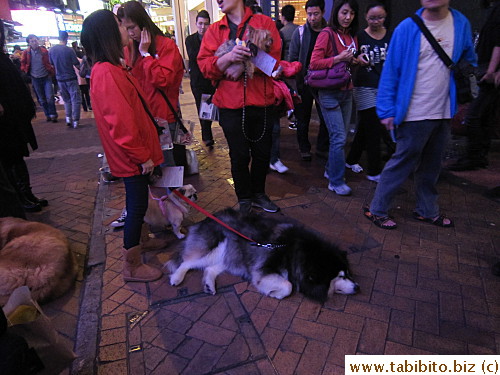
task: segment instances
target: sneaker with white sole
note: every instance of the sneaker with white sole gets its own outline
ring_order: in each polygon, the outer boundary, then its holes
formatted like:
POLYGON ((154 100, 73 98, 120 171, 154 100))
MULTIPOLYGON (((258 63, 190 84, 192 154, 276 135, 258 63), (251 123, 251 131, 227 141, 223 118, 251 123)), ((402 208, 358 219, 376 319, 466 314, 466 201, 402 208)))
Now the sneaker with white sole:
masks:
POLYGON ((370 181, 372 181, 378 183, 380 180, 380 173, 379 175, 371 176, 372 175, 367 175, 366 178, 370 181))
POLYGON ((270 165, 270 169, 279 173, 284 173, 288 171, 290 169, 287 167, 278 159, 275 163, 271 163, 270 165))
POLYGON ((127 216, 127 212, 126 209, 123 209, 121 214, 120 217, 113 221, 110 225, 111 227, 116 228, 120 228, 124 226, 125 224, 125 220, 127 216))
POLYGON ((350 169, 355 173, 359 173, 363 171, 364 169, 359 164, 355 164, 351 165, 347 163, 346 162, 345 167, 350 169))
POLYGON ((352 190, 348 185, 344 184, 338 186, 334 186, 331 184, 329 184, 328 187, 329 190, 334 192, 338 195, 345 196, 351 195, 352 191, 352 190))
POLYGON ((267 195, 260 193, 262 194, 256 194, 252 200, 252 206, 258 207, 263 209, 264 211, 274 213, 279 211, 280 209, 277 205, 272 202, 267 195))

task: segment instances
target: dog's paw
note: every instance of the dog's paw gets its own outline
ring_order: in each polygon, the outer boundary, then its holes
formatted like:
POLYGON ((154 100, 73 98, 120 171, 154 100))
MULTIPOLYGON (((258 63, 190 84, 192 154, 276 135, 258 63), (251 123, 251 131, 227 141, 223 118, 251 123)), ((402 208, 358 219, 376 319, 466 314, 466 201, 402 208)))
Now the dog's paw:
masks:
POLYGON ((170 285, 173 286, 177 286, 181 284, 183 280, 183 279, 182 275, 179 275, 175 273, 170 276, 170 285))
POLYGON ((179 233, 175 233, 176 237, 179 239, 183 239, 187 236, 186 235, 180 232, 179 233))
POLYGON ((204 291, 206 294, 215 295, 216 293, 215 287, 214 285, 212 286, 207 283, 205 283, 204 286, 204 291))

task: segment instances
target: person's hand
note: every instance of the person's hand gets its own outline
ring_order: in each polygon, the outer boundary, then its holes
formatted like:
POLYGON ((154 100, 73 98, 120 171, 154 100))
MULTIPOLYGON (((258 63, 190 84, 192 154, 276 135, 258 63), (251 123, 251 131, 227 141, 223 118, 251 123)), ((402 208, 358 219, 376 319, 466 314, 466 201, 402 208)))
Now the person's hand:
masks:
POLYGON ((234 63, 236 64, 232 64, 225 70, 224 74, 226 78, 233 81, 237 81, 240 78, 244 71, 245 67, 243 63, 234 63))
POLYGON ((235 45, 231 51, 230 53, 229 51, 231 62, 243 62, 247 60, 252 56, 249 48, 242 45, 235 45))
POLYGON ((144 28, 141 32, 141 40, 139 46, 139 51, 142 55, 143 54, 147 53, 151 44, 151 35, 148 30, 144 28))
POLYGON ((353 52, 349 49, 350 50, 345 50, 340 53, 340 54, 336 56, 338 61, 339 62, 343 61, 347 62, 351 62, 354 56, 353 52))
POLYGON ((388 129, 389 131, 394 129, 394 117, 390 117, 385 119, 380 120, 382 124, 386 127, 387 131, 388 129))
POLYGON ((0 105, 0 117, 4 115, 4 109, 1 103, 0 105))
POLYGON ((500 85, 500 71, 498 71, 494 73, 494 80, 493 80, 495 87, 499 87, 500 85))
POLYGON ((152 174, 151 173, 154 168, 154 164, 152 160, 150 159, 143 163, 141 165, 142 171, 142 175, 152 174))
POLYGON ((369 60, 368 56, 364 53, 362 54, 360 54, 356 60, 358 64, 362 66, 366 66, 369 65, 369 60))

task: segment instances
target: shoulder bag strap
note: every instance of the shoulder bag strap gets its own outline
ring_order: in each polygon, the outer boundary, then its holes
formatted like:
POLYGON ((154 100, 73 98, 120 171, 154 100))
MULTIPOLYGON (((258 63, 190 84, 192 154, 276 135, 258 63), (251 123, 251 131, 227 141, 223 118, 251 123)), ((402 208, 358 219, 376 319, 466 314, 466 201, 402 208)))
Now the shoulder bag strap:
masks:
POLYGON ((328 27, 326 28, 329 35, 330 40, 332 43, 332 48, 334 53, 333 57, 339 54, 335 41, 333 34, 335 32, 332 28, 328 27))
POLYGON ((162 134, 162 132, 163 128, 159 126, 156 120, 152 114, 151 113, 147 104, 137 88, 134 84, 132 80, 128 77, 128 73, 126 73, 126 77, 135 89, 141 102, 143 105, 144 109, 150 118, 157 131, 158 134, 162 134))
POLYGON ((176 111, 175 110, 173 106, 169 100, 167 96, 162 90, 158 89, 156 90, 159 92, 166 102, 169 108, 172 112, 173 113, 177 123, 178 123, 180 128, 184 133, 188 133, 188 131, 184 125, 182 120, 178 112, 176 111))
POLYGON ((426 38, 433 48, 445 65, 447 67, 450 69, 454 69, 455 65, 433 36, 422 20, 418 15, 414 14, 410 17, 418 26, 426 38))

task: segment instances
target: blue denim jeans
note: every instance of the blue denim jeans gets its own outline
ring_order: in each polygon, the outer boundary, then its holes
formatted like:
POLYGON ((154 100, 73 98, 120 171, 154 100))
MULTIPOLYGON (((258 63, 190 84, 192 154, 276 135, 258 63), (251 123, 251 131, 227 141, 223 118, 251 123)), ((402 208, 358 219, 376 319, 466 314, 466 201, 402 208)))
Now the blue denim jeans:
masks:
POLYGON ((52 78, 49 76, 40 78, 36 78, 32 77, 32 84, 37 96, 39 101, 43 108, 46 118, 57 118, 57 113, 55 105, 54 94, 53 89, 52 78))
POLYGON ((59 88, 64 102, 66 117, 71 119, 71 121, 80 121, 81 101, 81 94, 77 79, 69 81, 58 81, 59 88))
POLYGON ((344 149, 346 141, 346 136, 347 128, 350 122, 352 107, 352 90, 319 90, 319 99, 324 119, 328 130, 329 138, 329 154, 326 166, 326 171, 329 177, 330 184, 334 186, 339 186, 344 184, 345 162, 345 156, 344 149))
POLYGON ((129 249, 140 244, 141 232, 143 221, 148 205, 148 183, 149 175, 136 175, 129 177, 124 177, 123 179, 125 187, 127 216, 125 220, 124 233, 124 248, 129 249))
POLYGON ((392 201, 399 188, 413 171, 416 196, 416 207, 415 212, 426 218, 432 218, 439 215, 438 196, 436 185, 440 174, 442 159, 448 142, 450 131, 449 120, 426 120, 422 121, 406 122, 399 125, 396 131, 396 151, 388 162, 383 170, 370 207, 371 213, 378 216, 387 216, 392 201))

